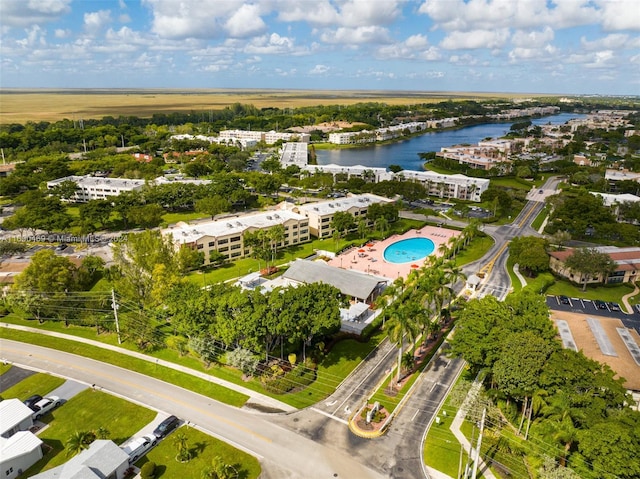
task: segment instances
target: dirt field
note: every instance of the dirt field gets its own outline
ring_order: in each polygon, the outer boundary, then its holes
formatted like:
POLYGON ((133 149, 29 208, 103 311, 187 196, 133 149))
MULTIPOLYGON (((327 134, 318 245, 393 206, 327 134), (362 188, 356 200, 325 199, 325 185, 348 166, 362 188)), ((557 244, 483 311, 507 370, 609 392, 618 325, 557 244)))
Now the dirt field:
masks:
MULTIPOLYGON (((618 375, 626 380, 625 386, 630 389, 640 390, 640 367, 634 361, 616 329, 624 326, 620 320, 598 316, 590 316, 599 320, 618 356, 616 357, 604 355, 601 351, 586 321, 587 315, 558 311, 552 311, 550 317, 554 320, 558 319, 567 321, 577 347, 588 357, 609 365, 618 375)), ((636 343, 640 345, 640 337, 635 330, 631 329, 630 332, 636 343)))
POLYGON ((531 94, 442 92, 374 91, 252 90, 171 90, 165 89, 97 90, 47 90, 1 89, 0 124, 13 123, 23 123, 27 121, 54 121, 62 119, 99 118, 109 115, 117 117, 121 115, 147 117, 155 113, 165 113, 181 111, 220 109, 235 103, 252 104, 259 108, 269 107, 290 108, 306 106, 339 104, 343 105, 364 102, 379 102, 389 104, 406 104, 429 103, 449 100, 488 99, 543 96, 531 94))

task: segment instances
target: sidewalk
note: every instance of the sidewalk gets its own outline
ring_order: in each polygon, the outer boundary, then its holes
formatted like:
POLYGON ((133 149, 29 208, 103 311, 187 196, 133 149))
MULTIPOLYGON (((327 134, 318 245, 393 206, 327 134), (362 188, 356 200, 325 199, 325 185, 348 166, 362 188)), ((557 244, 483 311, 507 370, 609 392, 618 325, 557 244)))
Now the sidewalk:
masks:
POLYGON ((621 298, 621 301, 626 309, 627 314, 628 313, 634 313, 634 311, 633 307, 629 304, 628 299, 631 297, 635 296, 640 290, 640 289, 637 284, 634 284, 635 287, 633 292, 629 293, 625 295, 621 298))
POLYGON ((275 412, 293 412, 298 410, 287 404, 265 395, 247 388, 196 370, 134 351, 93 340, 81 338, 71 335, 43 330, 35 328, 5 323, 0 324, 5 328, 46 335, 63 339, 80 342, 130 356, 182 372, 208 381, 249 396, 250 399, 244 407, 253 410, 269 409, 275 412))
MULTIPOLYGON (((463 446, 467 454, 471 455, 471 445, 469 441, 460 429, 472 401, 476 399, 481 387, 481 382, 475 381, 469 391, 465 400, 456 415, 450 427, 451 430, 458 440, 463 446)), ((486 479, 496 479, 496 477, 482 459, 480 457, 478 469, 486 479)))

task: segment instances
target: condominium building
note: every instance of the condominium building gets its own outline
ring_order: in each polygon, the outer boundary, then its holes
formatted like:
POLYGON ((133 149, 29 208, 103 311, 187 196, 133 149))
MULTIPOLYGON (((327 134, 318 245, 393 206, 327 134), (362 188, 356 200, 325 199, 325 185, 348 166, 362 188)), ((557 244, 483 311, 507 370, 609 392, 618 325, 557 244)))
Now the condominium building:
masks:
POLYGON ((210 252, 217 251, 229 259, 237 259, 250 255, 252 249, 244 243, 244 234, 248 232, 254 232, 258 230, 266 230, 279 225, 284 226, 284 238, 279 247, 286 247, 306 242, 310 240, 309 221, 304 215, 288 210, 262 212, 194 224, 180 222, 161 231, 163 235, 171 235, 177 245, 187 245, 200 252, 204 253, 204 265, 210 264, 210 252))
POLYGON ((502 167, 511 161, 507 158, 507 152, 504 145, 499 148, 492 146, 485 146, 475 145, 473 146, 464 146, 442 147, 440 152, 437 153, 437 156, 466 165, 474 169, 489 170, 495 167, 502 167))
MULTIPOLYGON (((607 254, 615 264, 615 270, 606 276, 602 274, 594 275, 588 275, 587 279, 587 283, 604 283, 608 284, 623 283, 636 283, 640 269, 640 248, 636 247, 630 247, 620 248, 611 246, 594 247, 598 252, 607 254)), ((583 273, 569 269, 566 265, 566 261, 573 253, 573 249, 565 249, 567 250, 550 252, 550 268, 553 272, 574 282, 579 284, 583 283, 585 276, 583 273)))
POLYGON ((311 234, 319 238, 324 238, 331 237, 334 232, 331 223, 336 212, 348 212, 358 221, 362 219, 366 221, 369 227, 373 226, 373 223, 367 219, 368 208, 373 204, 384 203, 392 203, 393 200, 372 194, 362 194, 337 199, 306 204, 295 207, 294 210, 305 216, 308 220, 309 229, 311 234))
POLYGON ((65 181, 69 181, 73 182, 77 185, 77 189, 75 193, 70 199, 70 201, 83 203, 92 200, 104 199, 117 196, 122 193, 141 189, 145 184, 145 180, 137 179, 109 178, 103 178, 91 176, 78 176, 72 175, 47 182, 47 189, 51 191, 65 181))
POLYGON ((287 142, 294 141, 308 143, 310 140, 310 135, 306 133, 294 133, 270 131, 269 132, 257 131, 233 130, 224 130, 219 133, 219 138, 229 140, 236 140, 249 139, 254 140, 257 142, 263 141, 267 144, 272 144, 280 140, 287 142))
POLYGON ((447 175, 438 173, 431 171, 422 171, 404 170, 395 174, 395 178, 400 178, 417 182, 423 185, 430 196, 436 196, 442 198, 452 198, 477 202, 481 201, 481 194, 489 188, 490 179, 469 177, 462 174, 447 175))
POLYGON ((290 165, 295 165, 301 167, 307 165, 308 159, 308 144, 303 142, 286 142, 283 146, 280 158, 280 162, 284 168, 290 165))

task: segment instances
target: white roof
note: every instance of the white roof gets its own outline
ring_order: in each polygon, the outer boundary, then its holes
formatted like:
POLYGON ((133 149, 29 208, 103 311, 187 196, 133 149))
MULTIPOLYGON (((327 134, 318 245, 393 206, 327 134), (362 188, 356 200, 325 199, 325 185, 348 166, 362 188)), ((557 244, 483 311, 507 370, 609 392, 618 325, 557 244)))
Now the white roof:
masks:
POLYGON ((8 438, 4 438, 0 437, 0 458, 4 463, 14 458, 27 454, 40 446, 43 442, 37 436, 29 431, 20 431, 8 438))
POLYGON ((172 235, 174 240, 181 244, 194 242, 203 237, 214 237, 225 236, 233 234, 241 234, 249 228, 265 229, 282 224, 290 220, 300 221, 307 219, 302 215, 286 210, 279 210, 277 211, 268 211, 249 215, 227 218, 203 223, 193 224, 189 224, 182 222, 161 231, 163 235, 172 235))
POLYGON ((640 181, 640 173, 632 172, 624 170, 607 169, 605 173, 605 179, 614 181, 631 180, 640 181))
POLYGON ((368 194, 355 195, 348 197, 339 198, 331 200, 312 203, 301 205, 298 209, 302 212, 308 212, 312 214, 323 215, 331 214, 340 211, 345 212, 353 208, 363 208, 375 203, 389 203, 393 201, 387 198, 367 193, 368 194))
POLYGON ((0 402, 0 435, 11 429, 26 419, 31 417, 33 413, 31 409, 18 399, 12 398, 0 402))
POLYGON ((138 179, 118 178, 110 178, 94 177, 89 175, 85 176, 77 176, 73 175, 46 182, 48 185, 53 186, 66 181, 74 181, 79 187, 109 186, 117 188, 134 189, 144 186, 145 180, 138 179))
POLYGON ((602 197, 605 206, 611 206, 614 204, 619 204, 629 202, 636 202, 640 201, 640 197, 632 194, 627 193, 623 194, 613 194, 597 192, 590 192, 594 195, 602 197))

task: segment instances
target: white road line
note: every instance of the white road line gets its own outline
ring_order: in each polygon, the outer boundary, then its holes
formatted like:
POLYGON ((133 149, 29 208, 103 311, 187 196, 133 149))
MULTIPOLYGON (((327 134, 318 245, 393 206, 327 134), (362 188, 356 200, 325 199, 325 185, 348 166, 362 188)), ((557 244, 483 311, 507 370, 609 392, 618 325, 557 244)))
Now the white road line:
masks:
POLYGON ((416 417, 420 411, 419 409, 417 410, 416 411, 411 420, 413 422, 416 417))
POLYGON ((329 418, 337 421, 346 425, 348 425, 348 421, 338 417, 334 416, 333 415, 321 410, 314 407, 309 408, 316 412, 329 418))

